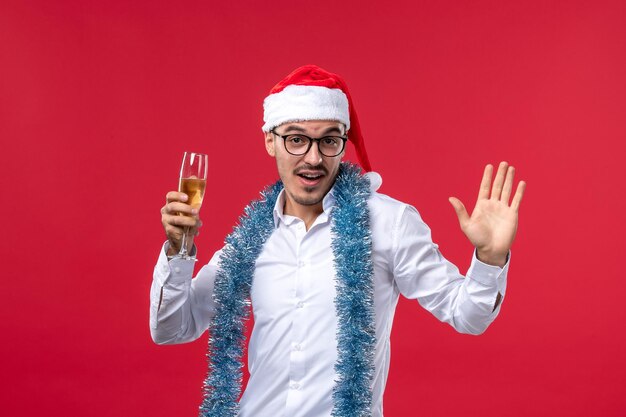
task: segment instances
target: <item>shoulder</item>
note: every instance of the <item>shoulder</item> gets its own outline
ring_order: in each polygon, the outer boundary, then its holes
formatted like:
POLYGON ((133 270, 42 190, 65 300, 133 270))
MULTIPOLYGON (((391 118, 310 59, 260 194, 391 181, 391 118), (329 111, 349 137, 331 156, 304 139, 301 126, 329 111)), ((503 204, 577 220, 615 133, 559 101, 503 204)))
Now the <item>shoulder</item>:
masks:
POLYGON ((410 206, 407 203, 400 201, 385 194, 376 191, 372 191, 369 197, 368 202, 369 207, 371 215, 380 214, 392 215, 395 213, 400 214, 410 206))
POLYGON ((370 216, 374 222, 384 220, 398 222, 407 215, 412 217, 416 216, 421 219, 420 215, 416 208, 409 204, 401 201, 382 193, 379 193, 378 190, 382 184, 382 178, 378 173, 370 172, 364 175, 370 182, 370 195, 368 200, 368 204, 370 212, 370 216))
POLYGON ((387 234, 394 233, 411 225, 422 227, 426 225, 417 209, 413 206, 384 194, 376 192, 372 192, 368 201, 369 212, 372 229, 387 234))

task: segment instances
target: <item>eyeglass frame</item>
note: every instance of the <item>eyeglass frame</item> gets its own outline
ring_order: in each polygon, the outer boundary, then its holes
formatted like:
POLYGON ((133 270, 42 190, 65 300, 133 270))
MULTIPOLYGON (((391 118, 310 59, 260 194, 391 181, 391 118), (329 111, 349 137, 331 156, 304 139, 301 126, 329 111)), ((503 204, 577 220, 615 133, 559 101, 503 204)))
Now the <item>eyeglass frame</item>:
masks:
POLYGON ((317 142, 318 152, 323 156, 331 158, 339 156, 345 149, 348 138, 347 136, 338 136, 328 135, 318 138, 313 138, 304 134, 298 133, 293 133, 285 135, 281 135, 276 132, 275 129, 271 129, 270 132, 275 135, 283 139, 284 148, 288 154, 295 156, 303 156, 307 154, 310 150, 314 142, 317 142), (286 141, 289 136, 301 136, 308 139, 309 143, 307 148, 305 152, 299 154, 295 154, 291 152, 287 149, 286 141), (327 138, 338 138, 342 140, 342 147, 340 151, 336 154, 331 156, 324 154, 321 150, 320 146, 321 140, 327 138))

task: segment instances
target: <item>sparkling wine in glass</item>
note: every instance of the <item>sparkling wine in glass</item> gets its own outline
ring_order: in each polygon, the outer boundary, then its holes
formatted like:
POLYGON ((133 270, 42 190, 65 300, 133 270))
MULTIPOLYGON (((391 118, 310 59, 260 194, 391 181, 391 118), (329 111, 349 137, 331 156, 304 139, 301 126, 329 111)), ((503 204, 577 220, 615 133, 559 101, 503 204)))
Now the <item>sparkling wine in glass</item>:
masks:
MULTIPOLYGON (((201 206, 206 186, 207 172, 207 155, 193 152, 185 152, 183 158, 180 174, 179 187, 179 192, 185 193, 188 197, 187 203, 194 208, 199 210, 201 206)), ((186 259, 190 259, 187 246, 187 235, 190 228, 186 227, 184 232, 178 257, 186 259)))

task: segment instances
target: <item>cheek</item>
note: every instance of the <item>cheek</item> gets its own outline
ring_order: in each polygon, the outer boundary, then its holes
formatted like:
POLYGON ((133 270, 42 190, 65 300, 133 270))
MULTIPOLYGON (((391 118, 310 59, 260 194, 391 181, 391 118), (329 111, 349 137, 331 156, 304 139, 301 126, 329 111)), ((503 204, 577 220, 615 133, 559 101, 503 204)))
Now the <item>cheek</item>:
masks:
POLYGON ((341 160, 339 159, 330 166, 329 165, 329 170, 333 175, 332 174, 333 178, 337 173, 339 171, 341 160))
POLYGON ((277 168, 279 175, 283 181, 284 183, 287 179, 287 176, 291 173, 292 169, 292 168, 289 163, 289 161, 284 158, 279 157, 281 156, 276 156, 276 160, 277 168))

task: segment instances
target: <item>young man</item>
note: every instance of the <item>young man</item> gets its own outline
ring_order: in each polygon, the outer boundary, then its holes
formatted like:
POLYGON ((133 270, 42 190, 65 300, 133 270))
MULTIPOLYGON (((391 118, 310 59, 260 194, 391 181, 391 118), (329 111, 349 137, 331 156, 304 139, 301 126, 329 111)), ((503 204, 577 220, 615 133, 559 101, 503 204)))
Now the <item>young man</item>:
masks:
POLYGON ((353 142, 362 168, 371 171, 354 109, 343 79, 316 66, 304 66, 294 71, 273 88, 263 104, 266 152, 275 159, 281 181, 265 190, 261 199, 247 207, 245 219, 226 240, 226 244, 192 281, 193 260, 176 258, 184 228, 189 227, 190 247, 200 222, 197 211, 191 209, 184 194, 169 191, 161 218, 168 239, 156 265, 151 293, 150 323, 153 340, 160 344, 185 343, 196 339, 209 328, 210 338, 210 368, 200 415, 255 417, 383 416, 382 401, 390 358, 389 336, 395 309, 400 294, 412 299, 461 333, 481 334, 498 315, 505 292, 510 248, 516 232, 519 207, 526 184, 520 182, 510 203, 515 169, 501 162, 492 186, 492 166, 485 167, 477 203, 470 217, 460 201, 451 197, 463 231, 476 249, 466 278, 443 257, 431 239, 430 230, 413 207, 376 192, 381 183, 380 176, 372 172, 362 175, 356 166, 341 163, 347 139, 353 142), (250 301, 255 322, 248 350, 250 379, 243 395, 239 401, 243 336, 242 322, 250 301))

